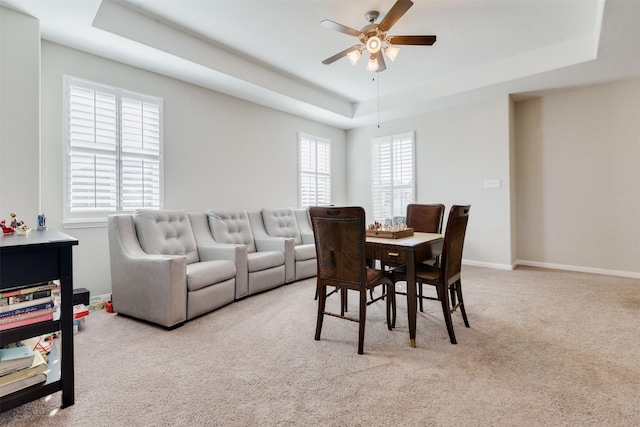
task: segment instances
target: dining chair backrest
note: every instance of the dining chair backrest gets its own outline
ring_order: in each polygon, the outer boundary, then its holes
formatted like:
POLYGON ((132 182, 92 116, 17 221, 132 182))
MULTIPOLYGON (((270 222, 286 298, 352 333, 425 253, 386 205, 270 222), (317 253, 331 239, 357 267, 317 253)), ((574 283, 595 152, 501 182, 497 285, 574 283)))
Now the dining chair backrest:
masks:
POLYGON ((417 232, 434 233, 441 233, 445 207, 443 204, 409 204, 407 207, 407 227, 412 228, 417 232))
POLYGON ((463 249, 470 208, 470 205, 453 205, 450 210, 445 232, 442 254, 442 261, 441 275, 445 275, 440 279, 445 280, 449 283, 458 279, 460 275, 463 249))
POLYGON ((366 285, 365 234, 365 213, 362 207, 310 207, 309 212, 313 229, 317 256, 318 276, 328 284, 332 282, 355 285, 366 285))

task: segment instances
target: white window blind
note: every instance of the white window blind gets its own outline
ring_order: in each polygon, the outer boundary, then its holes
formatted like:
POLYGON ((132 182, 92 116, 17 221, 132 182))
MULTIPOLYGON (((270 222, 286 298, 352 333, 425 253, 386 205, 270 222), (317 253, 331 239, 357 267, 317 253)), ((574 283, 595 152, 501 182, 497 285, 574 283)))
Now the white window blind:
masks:
POLYGON ((130 212, 139 208, 159 209, 161 205, 162 183, 161 153, 162 147, 162 100, 88 82, 66 77, 66 139, 67 145, 65 187, 65 226, 91 226, 106 223, 106 215, 119 212, 130 212))
POLYGON ((299 202, 301 207, 306 207, 316 205, 323 205, 331 203, 331 145, 329 140, 303 134, 299 134, 299 202))
POLYGON ((374 220, 382 222, 395 216, 405 216, 407 205, 414 202, 415 196, 414 140, 414 132, 406 133, 373 139, 371 151, 372 167, 372 199, 374 220))

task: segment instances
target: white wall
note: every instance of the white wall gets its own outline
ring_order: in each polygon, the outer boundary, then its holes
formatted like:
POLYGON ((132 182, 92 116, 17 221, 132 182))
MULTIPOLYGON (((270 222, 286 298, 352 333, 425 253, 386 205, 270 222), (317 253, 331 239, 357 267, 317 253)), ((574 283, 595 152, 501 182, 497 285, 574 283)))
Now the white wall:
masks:
POLYGON ((515 104, 516 127, 518 244, 517 251, 520 263, 640 277, 640 78, 603 85, 571 90, 521 102, 515 104))
POLYGON ((511 146, 509 113, 512 101, 504 97, 437 111, 381 124, 380 128, 373 126, 348 131, 348 199, 350 204, 363 205, 368 212, 372 212, 371 193, 370 144, 371 138, 415 130, 416 134, 416 203, 444 203, 447 209, 445 216, 452 204, 471 204, 471 210, 464 252, 464 262, 510 269, 514 261, 511 246, 512 235, 511 226, 511 146), (489 179, 501 179, 501 189, 483 189, 483 182, 489 179))
MULTIPOLYGON (((332 143, 332 189, 335 204, 346 203, 345 131, 257 105, 186 83, 91 55, 50 42, 42 41, 42 105, 43 203, 49 227, 62 229, 63 89, 63 74, 164 98, 164 134, 165 208, 203 211, 209 208, 243 208, 256 211, 263 207, 297 207, 297 133, 302 132, 330 139, 332 143)), ((88 288, 93 295, 110 293, 110 278, 107 233, 106 227, 89 229, 64 229, 66 233, 78 238, 80 243, 74 250, 74 286, 88 288)))
POLYGON ((32 228, 36 228, 39 205, 39 154, 40 132, 40 38, 39 23, 36 19, 0 6, 0 219, 10 219, 9 213, 15 211, 18 215, 18 219, 26 222, 32 228))

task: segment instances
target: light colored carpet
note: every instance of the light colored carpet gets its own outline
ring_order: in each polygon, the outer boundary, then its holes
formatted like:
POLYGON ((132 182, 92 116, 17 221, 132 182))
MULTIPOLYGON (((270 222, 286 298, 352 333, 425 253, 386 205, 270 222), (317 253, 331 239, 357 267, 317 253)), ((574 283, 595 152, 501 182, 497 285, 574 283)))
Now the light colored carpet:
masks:
POLYGON ((315 280, 306 280, 242 300, 169 331, 104 311, 91 313, 82 331, 76 334, 76 404, 59 411, 60 393, 0 414, 0 426, 272 426, 322 425, 327 426, 424 426, 428 425, 485 426, 537 425, 570 426, 640 426, 640 280, 529 268, 505 271, 466 266, 463 271, 464 293, 471 329, 464 328, 459 312, 453 315, 458 344, 450 345, 438 302, 426 302, 426 311, 417 317, 417 348, 410 349, 406 317, 406 301, 399 297, 398 329, 387 331, 383 303, 369 306, 364 355, 357 355, 357 323, 326 317, 321 341, 313 341, 317 303, 313 300, 315 280))

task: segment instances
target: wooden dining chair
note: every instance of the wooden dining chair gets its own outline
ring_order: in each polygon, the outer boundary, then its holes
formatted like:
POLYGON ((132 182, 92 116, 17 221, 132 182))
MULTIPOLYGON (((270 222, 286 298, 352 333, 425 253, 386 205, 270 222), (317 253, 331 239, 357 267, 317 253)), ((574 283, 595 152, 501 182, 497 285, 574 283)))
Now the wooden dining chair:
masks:
MULTIPOLYGON (((408 204, 406 212, 406 223, 408 228, 412 228, 414 232, 437 233, 442 233, 442 227, 445 208, 444 204, 408 204)), ((423 309, 423 291, 422 286, 418 285, 418 293, 419 308, 422 313, 423 309)), ((438 266, 439 262, 439 257, 425 261, 433 265, 438 266)), ((385 263, 382 267, 384 269, 397 267, 397 265, 393 265, 389 263, 385 263)), ((397 294, 406 295, 406 292, 396 291, 397 294)))
MULTIPOLYGON (((462 315, 465 326, 469 327, 462 294, 461 281, 461 265, 464 242, 469 215, 470 206, 455 205, 451 207, 446 227, 442 252, 439 266, 424 264, 419 265, 416 272, 416 278, 420 291, 423 285, 430 285, 436 288, 436 297, 425 296, 420 292, 419 299, 440 300, 451 344, 456 344, 456 340, 452 322, 451 314, 459 308, 462 315)), ((394 281, 406 281, 406 270, 403 266, 392 271, 394 281)))
POLYGON ((324 316, 327 315, 359 323, 358 354, 363 354, 363 349, 367 306, 374 302, 384 299, 386 303, 387 326, 391 331, 391 310, 395 311, 395 302, 394 283, 387 272, 367 267, 365 245, 365 213, 362 207, 311 207, 309 211, 314 234, 317 256, 317 286, 319 299, 315 340, 320 339, 324 316), (357 318, 345 315, 345 298, 348 290, 359 291, 359 314, 357 318), (333 287, 341 291, 340 313, 328 311, 326 305, 328 287, 333 287), (367 302, 367 291, 378 286, 384 286, 382 296, 367 302))

